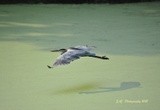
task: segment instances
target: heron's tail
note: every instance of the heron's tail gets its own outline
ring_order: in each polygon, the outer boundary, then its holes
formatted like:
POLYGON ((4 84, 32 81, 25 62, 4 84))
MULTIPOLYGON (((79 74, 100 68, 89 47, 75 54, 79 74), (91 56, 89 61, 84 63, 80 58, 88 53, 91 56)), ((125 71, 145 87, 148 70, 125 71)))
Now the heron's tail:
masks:
POLYGON ((50 69, 54 67, 52 66, 47 65, 47 67, 50 69))

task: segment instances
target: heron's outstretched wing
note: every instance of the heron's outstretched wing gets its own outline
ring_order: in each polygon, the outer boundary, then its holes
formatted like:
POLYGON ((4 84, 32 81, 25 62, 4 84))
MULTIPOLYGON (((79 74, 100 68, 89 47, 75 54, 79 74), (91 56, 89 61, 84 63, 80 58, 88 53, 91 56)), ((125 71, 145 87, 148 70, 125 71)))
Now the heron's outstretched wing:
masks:
POLYGON ((68 64, 73 61, 80 58, 80 55, 79 57, 76 51, 68 51, 58 57, 56 61, 54 62, 53 66, 63 65, 68 64))

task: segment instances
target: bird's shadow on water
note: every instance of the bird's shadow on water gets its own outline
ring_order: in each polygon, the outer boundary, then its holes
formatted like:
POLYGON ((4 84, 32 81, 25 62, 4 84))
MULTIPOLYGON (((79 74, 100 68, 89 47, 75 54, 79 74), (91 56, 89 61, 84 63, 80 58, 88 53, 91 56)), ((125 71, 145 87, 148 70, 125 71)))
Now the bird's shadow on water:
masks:
POLYGON ((130 89, 135 88, 139 88, 141 84, 139 83, 141 82, 124 82, 120 83, 120 86, 118 87, 101 87, 94 91, 88 91, 78 92, 81 94, 91 94, 98 93, 111 92, 121 91, 130 89))

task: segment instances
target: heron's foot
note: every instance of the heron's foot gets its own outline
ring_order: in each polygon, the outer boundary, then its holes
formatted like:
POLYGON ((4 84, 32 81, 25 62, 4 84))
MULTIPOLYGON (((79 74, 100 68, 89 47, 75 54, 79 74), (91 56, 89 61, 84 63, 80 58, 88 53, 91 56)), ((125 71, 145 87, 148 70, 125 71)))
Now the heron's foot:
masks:
POLYGON ((105 56, 102 56, 102 60, 103 59, 109 60, 109 58, 105 56))

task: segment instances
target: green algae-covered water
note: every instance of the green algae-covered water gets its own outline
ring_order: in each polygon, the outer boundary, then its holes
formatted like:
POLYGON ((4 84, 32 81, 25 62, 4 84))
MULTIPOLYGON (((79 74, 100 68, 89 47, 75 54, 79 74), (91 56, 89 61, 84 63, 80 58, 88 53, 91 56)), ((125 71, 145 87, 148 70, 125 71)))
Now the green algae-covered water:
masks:
POLYGON ((128 4, 114 5, 110 5, 106 4, 102 5, 89 5, 85 4, 81 5, 1 5, 0 8, 0 109, 3 110, 99 110, 105 110, 107 109, 114 110, 118 109, 123 110, 133 109, 142 110, 159 110, 159 106, 160 98, 159 99, 160 87, 159 82, 160 80, 159 69, 160 61, 160 2, 153 2, 151 3, 128 4), (100 55, 106 55, 111 59, 108 61, 104 61, 96 59, 87 58, 83 58, 68 65, 52 69, 48 69, 46 65, 51 65, 59 54, 60 53, 51 53, 49 49, 54 49, 79 45, 87 45, 95 45, 96 47, 95 52, 100 55))

